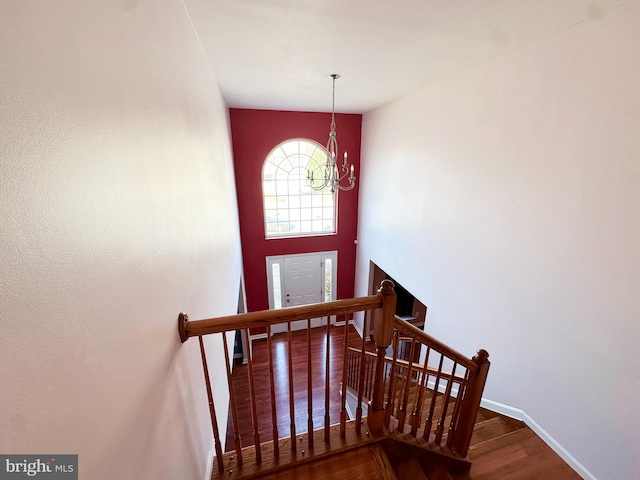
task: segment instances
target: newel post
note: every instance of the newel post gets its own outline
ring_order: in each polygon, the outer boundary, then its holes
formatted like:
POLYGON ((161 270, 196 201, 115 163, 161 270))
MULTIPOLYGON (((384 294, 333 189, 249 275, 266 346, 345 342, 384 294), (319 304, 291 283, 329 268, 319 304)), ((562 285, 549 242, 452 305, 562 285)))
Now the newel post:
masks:
POLYGON ((376 344, 377 351, 377 355, 372 399, 369 403, 367 422, 370 431, 375 434, 383 431, 385 407, 384 402, 384 364, 387 347, 391 344, 393 335, 396 305, 396 296, 393 282, 387 279, 382 282, 377 294, 382 297, 382 308, 375 311, 374 318, 374 330, 373 337, 376 344))
POLYGON ((481 348, 471 360, 477 365, 476 371, 470 371, 464 390, 464 397, 462 401, 461 409, 454 435, 449 440, 446 445, 453 451, 462 457, 466 457, 468 451, 478 412, 490 365, 488 352, 481 348))

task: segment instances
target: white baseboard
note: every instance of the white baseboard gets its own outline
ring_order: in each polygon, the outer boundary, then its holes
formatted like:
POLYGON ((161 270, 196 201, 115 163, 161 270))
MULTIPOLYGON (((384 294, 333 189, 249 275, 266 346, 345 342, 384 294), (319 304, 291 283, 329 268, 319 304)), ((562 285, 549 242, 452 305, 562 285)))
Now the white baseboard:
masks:
POLYGON ((362 339, 363 335, 363 332, 361 328, 359 327, 358 323, 357 323, 352 320, 352 324, 357 332, 362 339))
POLYGON ((265 339, 267 338, 267 334, 265 333, 259 333, 261 334, 251 335, 250 336, 250 341, 265 339))
MULTIPOLYGON (((342 327, 345 326, 346 320, 342 320, 340 321, 336 321, 331 325, 339 327, 342 326, 342 327)), ((355 325, 354 320, 350 319, 349 321, 348 319, 349 324, 354 325, 355 328, 355 325)))
MULTIPOLYGON (((457 399, 459 388, 459 384, 454 384, 451 389, 450 396, 457 399)), ((430 373, 429 378, 427 385, 427 389, 433 390, 435 386, 435 380, 430 373)), ((447 385, 442 379, 440 384, 439 382, 438 391, 439 393, 444 394, 446 391, 446 387, 447 385)))
POLYGON ((480 406, 487 409, 500 414, 517 420, 524 421, 524 412, 520 409, 487 399, 483 397, 481 401, 480 406))
MULTIPOLYGON (((345 407, 350 420, 356 419, 356 414, 358 403, 358 398, 351 389, 347 389, 346 392, 345 407)), ((363 418, 367 417, 368 413, 368 404, 363 401, 361 405, 362 409, 362 416, 363 418)))
POLYGON ((345 407, 348 417, 349 420, 353 420, 355 417, 354 413, 352 412, 350 399, 348 395, 351 395, 349 391, 348 390, 346 396, 348 397, 342 400, 345 402, 345 407))
POLYGON ((214 454, 214 450, 213 445, 212 445, 207 456, 207 468, 205 474, 204 480, 210 480, 212 476, 213 462, 214 454))
POLYGON ((592 474, 565 449, 531 417, 523 410, 497 402, 483 398, 481 402, 481 407, 524 422, 530 428, 557 454, 575 471, 584 479, 593 480, 598 479, 592 474))

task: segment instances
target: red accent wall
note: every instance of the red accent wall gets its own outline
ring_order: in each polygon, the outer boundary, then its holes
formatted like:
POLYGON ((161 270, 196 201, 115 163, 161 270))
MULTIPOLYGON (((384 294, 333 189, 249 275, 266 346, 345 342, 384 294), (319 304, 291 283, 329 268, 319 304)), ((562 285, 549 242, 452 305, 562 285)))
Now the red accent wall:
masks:
MULTIPOLYGON (((322 145, 327 145, 331 113, 318 113, 230 109, 230 117, 243 258, 248 311, 269 309, 265 258, 269 256, 338 250, 337 294, 338 299, 354 297, 356 240, 359 184, 357 179, 355 189, 347 192, 339 192, 337 201, 338 221, 336 234, 288 238, 265 238, 261 179, 263 163, 272 149, 285 140, 296 138, 306 138, 314 140, 322 145)), ((349 161, 354 165, 356 177, 359 177, 362 115, 356 114, 336 114, 336 128, 340 157, 345 150, 349 155, 349 161)))

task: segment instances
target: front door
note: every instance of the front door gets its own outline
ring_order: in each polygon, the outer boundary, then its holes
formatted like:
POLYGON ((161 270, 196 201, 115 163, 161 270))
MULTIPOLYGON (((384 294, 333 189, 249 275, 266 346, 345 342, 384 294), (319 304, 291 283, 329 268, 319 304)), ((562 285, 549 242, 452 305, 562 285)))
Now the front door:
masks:
MULTIPOLYGON (((272 308, 296 306, 323 302, 327 297, 327 289, 331 289, 332 280, 327 285, 326 254, 320 253, 293 255, 277 258, 279 268, 268 270, 270 274, 276 276, 275 272, 279 271, 279 279, 272 278, 270 282, 270 297, 280 297, 281 301, 275 302, 272 308)), ((292 322, 292 329, 297 330, 307 328, 307 320, 300 321, 292 322)), ((272 333, 280 333, 287 331, 287 324, 280 324, 272 327, 272 333)), ((324 319, 316 318, 311 321, 312 328, 322 325, 324 319)))
POLYGON ((323 290, 321 272, 321 256, 319 254, 301 255, 284 257, 284 281, 286 306, 296 306, 321 302, 323 290))

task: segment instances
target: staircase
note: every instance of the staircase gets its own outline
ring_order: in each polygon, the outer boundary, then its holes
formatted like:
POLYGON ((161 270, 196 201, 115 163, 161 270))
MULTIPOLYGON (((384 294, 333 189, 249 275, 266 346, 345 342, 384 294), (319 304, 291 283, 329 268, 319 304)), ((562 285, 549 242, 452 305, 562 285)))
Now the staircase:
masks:
POLYGON ((450 473, 435 460, 428 458, 420 460, 420 453, 410 452, 380 444, 373 443, 281 471, 259 478, 288 480, 314 478, 336 480, 351 479, 448 480, 492 480, 505 477, 517 479, 556 479, 579 480, 579 476, 545 445, 524 423, 481 408, 477 418, 476 425, 469 450, 469 458, 473 463, 470 473, 450 473))
POLYGON ((180 314, 178 321, 179 336, 184 343, 193 336, 198 336, 208 397, 215 451, 212 479, 263 478, 305 478, 466 479, 471 466, 468 454, 481 398, 489 368, 488 353, 482 349, 472 358, 466 357, 395 315, 396 298, 391 280, 384 280, 377 295, 366 297, 195 321, 190 321, 186 314, 180 314), (254 375, 254 351, 248 354, 247 377, 248 395, 236 398, 227 342, 221 337, 224 348, 233 432, 232 451, 223 454, 208 368, 203 336, 237 330, 265 326, 267 330, 267 374, 254 375), (339 352, 330 349, 332 329, 327 321, 325 350, 319 354, 311 349, 311 318, 350 314, 360 311, 373 311, 373 345, 367 345, 367 337, 360 338, 360 348, 349 347, 349 326, 347 321, 339 352), (287 323, 286 371, 274 367, 271 326, 280 323, 287 323), (291 321, 307 320, 307 347, 300 358, 298 350, 294 369, 291 321), (242 446, 238 411, 251 412, 252 446, 242 446), (354 418, 349 418, 345 399, 349 390, 356 399, 354 418), (259 421, 258 411, 271 411, 271 422, 259 421), (293 387, 300 382, 300 376, 308 388, 302 393, 293 387), (332 374, 340 373, 340 382, 332 383, 332 374), (281 425, 288 406, 288 425, 281 425), (313 399, 323 390, 322 402, 313 399), (249 408, 240 409, 245 401, 249 408), (258 398, 256 390, 265 394, 258 398))

